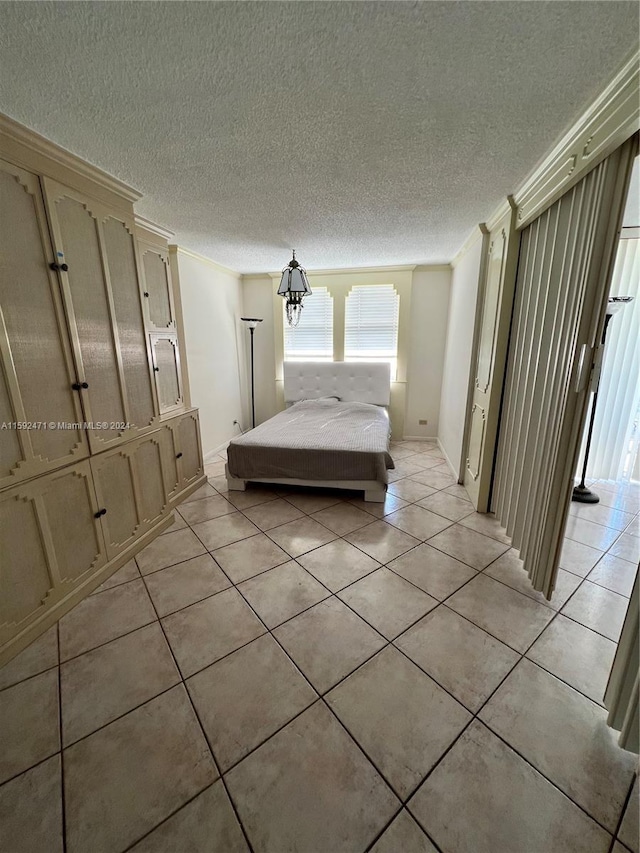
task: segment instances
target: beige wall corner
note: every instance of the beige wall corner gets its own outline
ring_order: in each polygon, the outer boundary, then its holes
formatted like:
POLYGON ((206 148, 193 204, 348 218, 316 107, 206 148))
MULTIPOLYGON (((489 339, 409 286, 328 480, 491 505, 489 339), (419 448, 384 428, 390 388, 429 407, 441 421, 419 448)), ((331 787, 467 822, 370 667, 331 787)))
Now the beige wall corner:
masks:
POLYGON ((466 250, 456 256, 452 277, 443 371, 438 435, 444 452, 456 476, 460 476, 466 411, 476 315, 476 307, 483 252, 482 232, 478 227, 477 232, 465 245, 466 250))
POLYGON ((199 408, 203 451, 205 456, 218 448, 239 432, 232 421, 247 422, 244 382, 246 371, 245 329, 239 319, 243 314, 241 276, 193 253, 184 251, 179 247, 172 247, 171 254, 175 286, 178 293, 182 311, 182 318, 191 404, 199 408))

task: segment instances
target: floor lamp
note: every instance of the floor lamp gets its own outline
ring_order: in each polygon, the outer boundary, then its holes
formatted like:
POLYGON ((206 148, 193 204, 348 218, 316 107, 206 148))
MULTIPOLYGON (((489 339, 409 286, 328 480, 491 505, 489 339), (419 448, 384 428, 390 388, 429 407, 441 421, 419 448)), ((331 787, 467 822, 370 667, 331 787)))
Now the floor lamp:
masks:
MULTIPOLYGON (((600 499, 598 495, 585 486, 585 481, 592 438, 598 394, 597 386, 593 396, 590 419, 586 443, 582 475, 579 485, 574 487, 572 495, 572 501, 593 504, 598 503, 600 499)), ((627 304, 632 301, 633 297, 628 296, 624 297, 609 297, 601 341, 602 351, 602 358, 604 358, 604 349, 608 325, 614 314, 627 304)))
POLYGON ((262 318, 249 318, 241 317, 241 321, 246 324, 250 331, 250 350, 251 372, 251 402, 252 424, 252 428, 255 428, 255 399, 254 376, 254 332, 258 324, 263 321, 262 318))

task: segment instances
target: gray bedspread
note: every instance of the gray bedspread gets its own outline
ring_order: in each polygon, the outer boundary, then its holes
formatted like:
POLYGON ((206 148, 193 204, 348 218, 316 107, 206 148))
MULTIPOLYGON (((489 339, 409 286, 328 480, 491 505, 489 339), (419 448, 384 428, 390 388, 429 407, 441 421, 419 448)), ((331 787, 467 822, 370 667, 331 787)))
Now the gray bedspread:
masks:
POLYGON ((334 399, 305 400, 295 404, 239 438, 232 440, 228 448, 228 469, 231 476, 240 479, 250 479, 361 480, 387 482, 387 469, 395 467, 389 452, 389 418, 385 409, 365 403, 341 402, 334 399))

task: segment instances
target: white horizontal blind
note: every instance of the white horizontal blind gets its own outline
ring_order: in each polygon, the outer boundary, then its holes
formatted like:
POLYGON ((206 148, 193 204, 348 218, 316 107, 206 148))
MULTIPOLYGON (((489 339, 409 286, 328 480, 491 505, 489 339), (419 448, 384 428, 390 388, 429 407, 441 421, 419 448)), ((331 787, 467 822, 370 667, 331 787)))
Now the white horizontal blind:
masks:
POLYGON ((397 358, 399 310, 399 296, 392 284, 386 285, 358 285, 353 287, 346 298, 345 313, 345 361, 366 361, 389 362, 391 366, 391 378, 395 379, 397 358))
POLYGON ((288 361, 333 361, 333 300, 326 287, 314 287, 312 293, 304 298, 300 321, 298 326, 290 327, 287 323, 284 301, 283 302, 284 324, 284 358, 288 361))

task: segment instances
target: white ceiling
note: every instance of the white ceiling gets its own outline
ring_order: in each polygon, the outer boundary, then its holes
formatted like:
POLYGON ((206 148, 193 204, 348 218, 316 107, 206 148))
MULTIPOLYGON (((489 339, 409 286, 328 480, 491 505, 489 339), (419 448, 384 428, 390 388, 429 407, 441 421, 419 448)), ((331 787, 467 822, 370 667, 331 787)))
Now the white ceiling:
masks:
POLYGON ((240 272, 265 271, 286 265, 293 245, 302 264, 313 269, 449 261, 471 231, 524 178, 623 63, 638 40, 638 4, 631 2, 149 2, 0 2, 1 110, 144 192, 137 209, 143 215, 175 230, 178 242, 240 272))

